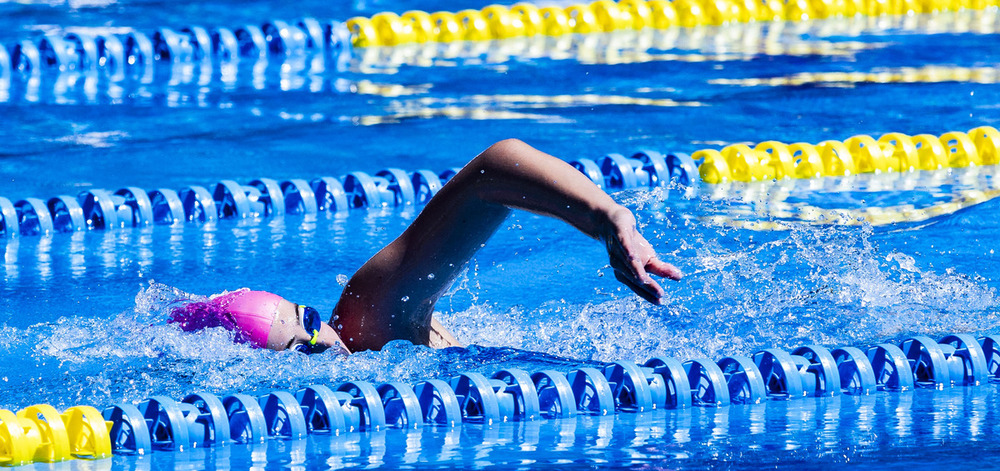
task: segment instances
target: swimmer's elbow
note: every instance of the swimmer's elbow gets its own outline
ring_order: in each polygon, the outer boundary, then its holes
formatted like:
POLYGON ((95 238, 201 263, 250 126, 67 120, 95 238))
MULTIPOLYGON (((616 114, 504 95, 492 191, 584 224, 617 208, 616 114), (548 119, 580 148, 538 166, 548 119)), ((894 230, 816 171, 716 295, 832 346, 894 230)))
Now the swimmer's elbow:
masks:
POLYGON ((532 147, 519 139, 513 138, 508 138, 495 143, 488 148, 473 160, 472 165, 480 170, 486 170, 502 168, 513 162, 529 157, 539 152, 532 147))
POLYGON ((535 149, 519 139, 515 138, 509 138, 497 142, 490 146, 484 153, 495 156, 504 156, 508 157, 518 155, 522 155, 535 149))

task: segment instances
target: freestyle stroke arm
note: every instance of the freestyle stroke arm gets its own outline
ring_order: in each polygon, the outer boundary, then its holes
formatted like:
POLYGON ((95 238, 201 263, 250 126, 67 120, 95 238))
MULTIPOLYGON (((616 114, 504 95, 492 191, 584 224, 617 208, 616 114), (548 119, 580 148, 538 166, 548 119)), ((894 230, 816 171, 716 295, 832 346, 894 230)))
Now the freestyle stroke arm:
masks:
POLYGON ((471 161, 441 189, 406 230, 361 267, 347 283, 330 323, 341 325, 340 334, 351 351, 378 349, 391 340, 404 339, 420 344, 437 346, 458 345, 453 337, 431 317, 435 303, 450 286, 469 260, 499 227, 513 208, 524 209, 563 220, 606 246, 617 279, 649 302, 658 303, 665 291, 649 274, 677 280, 682 276, 678 269, 658 259, 650 243, 636 230, 636 222, 631 212, 617 203, 573 167, 518 140, 509 139, 494 144, 471 161))

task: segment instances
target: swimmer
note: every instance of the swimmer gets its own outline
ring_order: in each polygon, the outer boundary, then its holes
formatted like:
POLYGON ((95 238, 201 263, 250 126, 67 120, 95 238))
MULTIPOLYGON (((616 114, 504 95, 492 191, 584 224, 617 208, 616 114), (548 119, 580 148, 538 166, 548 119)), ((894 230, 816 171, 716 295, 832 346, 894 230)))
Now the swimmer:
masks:
POLYGON ((218 295, 205 302, 191 303, 173 310, 170 321, 187 331, 220 325, 234 332, 236 340, 272 350, 294 349, 307 354, 332 349, 343 352, 381 349, 388 342, 399 339, 438 348, 461 345, 432 315, 436 301, 444 294, 468 262, 505 220, 513 207, 560 219, 604 244, 617 279, 648 302, 659 304, 665 291, 650 274, 677 280, 683 275, 677 268, 658 259, 650 243, 637 231, 635 217, 573 167, 518 140, 510 139, 495 143, 471 161, 434 196, 406 230, 364 264, 349 280, 328 322, 323 322, 315 308, 290 302, 273 293, 245 289, 218 295))

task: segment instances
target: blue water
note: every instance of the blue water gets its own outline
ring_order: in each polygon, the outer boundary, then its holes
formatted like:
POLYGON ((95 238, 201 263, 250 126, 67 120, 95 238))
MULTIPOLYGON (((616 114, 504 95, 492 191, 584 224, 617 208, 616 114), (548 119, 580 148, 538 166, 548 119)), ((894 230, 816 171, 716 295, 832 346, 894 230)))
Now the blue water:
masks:
MULTIPOLYGON (((654 355, 713 358, 817 342, 831 348, 961 332, 1000 334, 998 203, 995 199, 935 218, 882 226, 859 220, 861 207, 941 204, 975 189, 996 189, 996 170, 982 169, 769 186, 629 191, 615 196, 632 209, 657 251, 688 274, 682 282, 668 284, 667 307, 649 306, 616 284, 600 246, 561 223, 525 213, 513 215, 439 305, 437 315, 469 349, 436 351, 403 343, 346 357, 265 352, 230 343, 227 332, 182 333, 163 322, 169 300, 249 286, 329 310, 340 296, 340 282, 407 225, 416 214, 394 210, 196 225, 30 237, 4 242, 0 293, 0 408, 17 409, 34 403, 102 405, 206 389, 224 395, 351 380, 414 382, 469 370, 489 373, 506 368, 566 370, 618 360, 642 362, 654 355), (809 207, 839 210, 857 225, 815 226, 770 211, 782 202, 797 210, 809 207), (753 230, 745 222, 782 223, 782 230, 753 230)), ((460 165, 494 141, 514 136, 566 160, 648 148, 681 152, 745 141, 816 142, 892 131, 934 134, 999 123, 1000 85, 962 81, 931 83, 810 82, 800 85, 748 85, 738 80, 845 71, 902 73, 908 67, 993 68, 1000 62, 996 12, 961 15, 673 30, 657 34, 626 34, 437 50, 434 61, 417 62, 415 49, 353 55, 334 67, 282 74, 281 64, 242 68, 230 84, 186 70, 160 70, 162 81, 85 84, 48 76, 38 87, 16 82, 0 90, 0 192, 12 200, 131 185, 149 189, 259 178, 308 178, 389 167, 443 169, 460 165), (482 51, 509 50, 503 58, 482 51)), ((577 467, 740 468, 862 465, 883 468, 944 465, 958 458, 997 462, 997 386, 818 400, 559 422, 398 431, 246 446, 113 460, 118 465, 139 468, 240 468, 269 461, 272 467, 534 467, 562 463, 577 467)), ((217 2, 193 5, 140 2, 22 4, 0 2, 0 43, 59 29, 182 27, 200 18, 229 27, 309 14, 332 19, 416 7, 399 1, 278 5, 217 2)), ((456 10, 482 3, 441 1, 423 8, 456 10)))

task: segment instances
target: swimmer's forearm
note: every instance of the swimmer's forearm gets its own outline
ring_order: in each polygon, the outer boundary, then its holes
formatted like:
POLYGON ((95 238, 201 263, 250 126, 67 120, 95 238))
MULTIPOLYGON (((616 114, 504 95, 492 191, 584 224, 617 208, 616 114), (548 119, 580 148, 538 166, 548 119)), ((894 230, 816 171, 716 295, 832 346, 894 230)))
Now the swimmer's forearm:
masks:
POLYGON ((514 208, 524 209, 564 220, 592 238, 601 239, 614 229, 614 220, 628 210, 621 206, 580 172, 561 160, 513 138, 493 145, 468 164, 458 178, 463 179, 462 184, 470 185, 481 200, 514 208))

